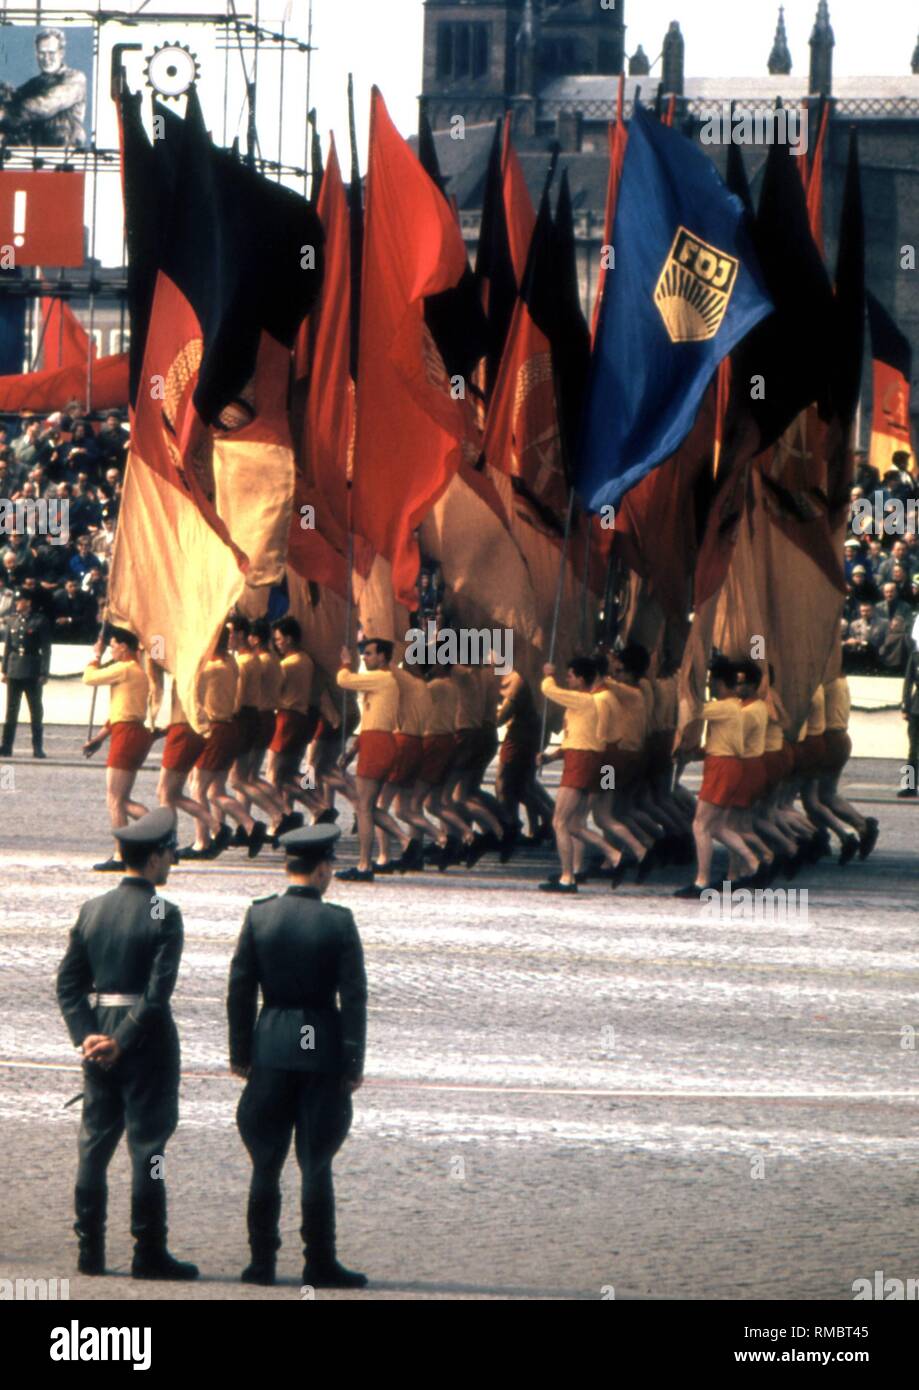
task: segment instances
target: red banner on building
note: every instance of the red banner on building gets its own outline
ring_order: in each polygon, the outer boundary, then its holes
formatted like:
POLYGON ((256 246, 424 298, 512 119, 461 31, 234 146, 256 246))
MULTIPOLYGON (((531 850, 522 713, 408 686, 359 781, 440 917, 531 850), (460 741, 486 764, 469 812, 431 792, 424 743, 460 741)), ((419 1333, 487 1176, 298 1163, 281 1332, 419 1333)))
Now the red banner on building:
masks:
POLYGON ((80 173, 2 171, 0 175, 0 249, 5 267, 54 266, 80 266, 84 261, 84 175, 80 173), (7 248, 12 248, 12 262, 7 248))

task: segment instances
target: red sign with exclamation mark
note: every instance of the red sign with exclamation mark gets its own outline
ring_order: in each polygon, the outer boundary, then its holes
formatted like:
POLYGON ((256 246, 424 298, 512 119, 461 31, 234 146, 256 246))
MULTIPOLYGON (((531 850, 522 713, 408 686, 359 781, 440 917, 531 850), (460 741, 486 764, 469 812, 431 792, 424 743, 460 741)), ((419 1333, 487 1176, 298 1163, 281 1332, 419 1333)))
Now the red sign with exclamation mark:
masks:
POLYGON ((81 266, 84 261, 84 174, 78 173, 2 171, 0 175, 0 255, 4 266, 81 266))

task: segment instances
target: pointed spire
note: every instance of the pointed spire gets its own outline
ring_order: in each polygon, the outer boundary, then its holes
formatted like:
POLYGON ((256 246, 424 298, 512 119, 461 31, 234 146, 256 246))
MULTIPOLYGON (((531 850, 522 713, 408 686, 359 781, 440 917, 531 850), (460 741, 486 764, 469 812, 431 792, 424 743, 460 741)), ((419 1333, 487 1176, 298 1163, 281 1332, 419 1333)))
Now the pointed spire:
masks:
POLYGON ((817 15, 809 43, 811 51, 809 92, 813 94, 832 95, 832 62, 835 39, 829 18, 828 0, 819 0, 817 15))
POLYGON ((911 65, 913 74, 919 75, 919 39, 917 39, 917 43, 912 57, 912 61, 911 65))
POLYGON ((789 75, 792 70, 792 59, 788 45, 784 14, 784 6, 780 6, 777 27, 773 47, 768 62, 768 70, 771 75, 789 75))
POLYGON ((628 71, 630 76, 647 76, 650 72, 650 61, 645 53, 641 44, 639 44, 635 52, 629 60, 629 67, 628 71))

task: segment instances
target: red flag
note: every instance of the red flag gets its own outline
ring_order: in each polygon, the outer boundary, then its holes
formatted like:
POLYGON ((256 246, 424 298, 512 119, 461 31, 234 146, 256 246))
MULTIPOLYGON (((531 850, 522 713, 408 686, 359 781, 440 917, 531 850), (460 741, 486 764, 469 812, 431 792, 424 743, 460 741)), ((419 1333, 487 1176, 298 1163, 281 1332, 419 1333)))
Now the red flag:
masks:
MULTIPOLYGON (((616 121, 609 126, 610 166, 604 220, 604 247, 611 247, 618 195, 628 138, 627 128, 623 119, 624 101, 624 75, 620 75, 617 92, 616 121)), ((591 339, 595 339, 607 268, 605 254, 601 259, 591 327, 591 339)))
POLYGON ((518 157, 511 143, 511 118, 508 114, 503 131, 502 164, 502 179, 506 221, 512 261, 518 288, 522 285, 530 245, 536 222, 536 216, 518 157))
MULTIPOLYGON (((41 341, 42 345, 42 366, 46 370, 75 367, 85 368, 88 358, 89 338, 76 316, 65 301, 55 298, 44 298, 40 301, 42 317, 41 341)), ((95 343, 91 355, 96 356, 95 343)))
POLYGON ((300 443, 293 512, 288 547, 288 562, 304 577, 329 586, 344 598, 347 594, 348 477, 354 452, 355 393, 350 371, 351 345, 351 256, 349 211, 334 139, 330 138, 329 154, 316 208, 326 236, 326 257, 323 287, 311 317, 301 327, 296 347, 295 368, 297 379, 310 377, 300 443))
POLYGON ((412 608, 420 559, 414 531, 457 471, 467 419, 463 401, 451 397, 450 380, 424 318, 424 298, 457 285, 467 263, 465 247, 451 208, 392 123, 379 90, 374 87, 372 95, 361 302, 355 459, 352 493, 353 526, 392 566, 395 598, 412 608))
MULTIPOLYGON (((72 400, 85 401, 87 396, 87 364, 84 356, 82 364, 56 369, 0 377, 0 411, 32 410, 39 413, 60 409, 61 402, 72 400)), ((93 365, 91 409, 102 410, 126 406, 128 402, 128 353, 100 358, 93 365)))

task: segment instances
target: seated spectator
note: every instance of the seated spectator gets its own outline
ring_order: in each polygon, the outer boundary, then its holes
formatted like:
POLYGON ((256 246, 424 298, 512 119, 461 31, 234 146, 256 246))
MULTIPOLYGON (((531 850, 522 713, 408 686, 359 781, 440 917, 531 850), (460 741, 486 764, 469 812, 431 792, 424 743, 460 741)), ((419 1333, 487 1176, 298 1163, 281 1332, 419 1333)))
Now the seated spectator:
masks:
POLYGON ((865 559, 861 542, 853 537, 848 537, 845 542, 844 548, 845 558, 845 575, 847 580, 851 579, 852 571, 856 565, 865 566, 865 559))
POLYGON ((882 596, 875 609, 876 616, 883 621, 890 622, 895 618, 901 618, 904 624, 911 626, 911 609, 898 594, 895 582, 889 581, 882 586, 882 596))
POLYGON ((99 529, 92 538, 91 550, 107 565, 110 560, 115 537, 117 511, 114 505, 107 503, 101 507, 101 524, 99 529))
POLYGON ((87 424, 83 421, 77 421, 74 426, 71 441, 62 449, 66 468, 71 471, 75 477, 77 471, 96 472, 103 457, 87 424))
POLYGON ((847 624, 842 643, 844 669, 848 672, 868 672, 876 669, 879 649, 886 635, 886 624, 875 615, 874 605, 864 601, 859 607, 858 616, 847 624))
POLYGON ((891 579, 894 566, 898 564, 906 568, 908 551, 905 541, 900 537, 893 541, 889 553, 874 570, 874 577, 878 583, 884 583, 891 579))
POLYGON ((909 632, 912 622, 912 613, 907 609, 907 617, 898 615, 890 619, 886 624, 887 630, 878 650, 878 662, 883 671, 888 674, 903 674, 911 646, 909 632))
POLYGON ((43 537, 34 537, 30 549, 34 566, 34 571, 40 586, 53 592, 63 584, 68 575, 71 552, 67 544, 52 544, 43 537))
POLYGON ((854 484, 861 488, 865 496, 879 485, 879 475, 877 470, 869 465, 867 452, 858 449, 853 456, 854 469, 853 478, 854 484))
POLYGON ((123 469, 129 437, 128 432, 124 427, 117 412, 111 412, 106 416, 105 423, 96 436, 96 444, 99 451, 104 458, 119 469, 123 469))
POLYGON ((98 626, 96 601, 91 595, 82 591, 76 579, 71 577, 54 593, 52 609, 54 640, 75 643, 92 643, 96 640, 98 626))
POLYGON ((100 491, 108 501, 112 502, 117 500, 120 496, 122 488, 122 473, 117 467, 111 467, 106 470, 104 482, 100 486, 100 491))
POLYGON ((41 427, 38 421, 33 420, 28 423, 23 432, 14 442, 12 446, 13 453, 17 462, 26 468, 33 465, 37 461, 40 447, 39 438, 41 427))
POLYGON ((851 578, 847 586, 847 596, 844 608, 845 615, 850 622, 858 615, 860 604, 867 602, 873 604, 880 600, 880 593, 877 586, 869 576, 865 564, 858 564, 853 568, 851 578))
POLYGON ((912 597, 909 577, 905 567, 902 563, 894 563, 889 580, 896 586, 898 596, 907 606, 912 607, 912 597))
POLYGON ((18 465, 12 463, 8 457, 0 457, 0 500, 11 500, 20 485, 20 474, 18 465))
POLYGON ((99 558, 92 553, 90 540, 89 536, 84 534, 76 539, 74 552, 71 556, 69 564, 69 573, 75 577, 82 586, 87 574, 101 574, 103 568, 99 558))
POLYGON ((71 535, 75 537, 97 529, 101 521, 101 507, 95 498, 95 494, 86 490, 77 482, 71 487, 63 482, 59 487, 59 498, 68 500, 68 524, 71 535))
POLYGON ((871 577, 877 582, 878 572, 887 559, 887 554, 880 539, 872 536, 868 543, 868 554, 864 561, 871 577))
POLYGON ((34 561, 30 553, 28 539, 23 533, 13 532, 7 535, 6 545, 0 551, 0 560, 6 572, 7 582, 15 586, 22 584, 25 578, 34 575, 34 561))

